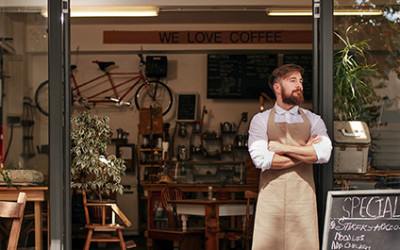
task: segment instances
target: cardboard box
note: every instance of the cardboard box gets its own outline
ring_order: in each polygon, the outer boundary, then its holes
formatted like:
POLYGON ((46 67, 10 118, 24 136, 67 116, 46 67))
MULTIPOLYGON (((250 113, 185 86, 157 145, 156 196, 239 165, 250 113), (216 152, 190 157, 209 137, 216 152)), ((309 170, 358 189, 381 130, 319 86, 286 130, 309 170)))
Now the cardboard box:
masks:
POLYGON ((334 121, 334 173, 366 173, 368 170, 368 152, 371 140, 369 130, 367 125, 365 122, 357 121, 334 121))

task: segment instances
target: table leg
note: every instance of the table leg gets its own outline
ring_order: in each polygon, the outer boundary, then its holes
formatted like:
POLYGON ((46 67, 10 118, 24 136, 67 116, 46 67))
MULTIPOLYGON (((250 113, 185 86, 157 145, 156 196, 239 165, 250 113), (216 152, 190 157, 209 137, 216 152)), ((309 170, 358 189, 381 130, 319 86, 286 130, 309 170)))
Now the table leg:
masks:
POLYGON ((41 212, 42 214, 41 202, 39 201, 35 201, 34 204, 34 208, 35 226, 35 249, 38 250, 42 250, 42 221, 41 212))
POLYGON ((205 249, 208 250, 217 250, 219 249, 218 242, 218 236, 217 232, 219 232, 219 227, 218 223, 219 221, 218 210, 218 206, 215 207, 211 204, 209 204, 205 206, 205 219, 206 223, 205 232, 205 249), (210 222, 210 220, 214 215, 216 218, 216 225, 212 225, 214 224, 210 222))

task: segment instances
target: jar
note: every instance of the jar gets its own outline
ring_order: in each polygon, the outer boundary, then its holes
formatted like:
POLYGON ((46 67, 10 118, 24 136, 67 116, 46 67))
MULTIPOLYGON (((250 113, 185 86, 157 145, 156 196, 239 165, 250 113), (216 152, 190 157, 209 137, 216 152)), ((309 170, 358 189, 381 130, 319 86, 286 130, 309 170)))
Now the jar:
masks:
POLYGON ((212 200, 213 196, 213 187, 212 186, 208 186, 208 200, 212 200))
POLYGON ((178 145, 178 159, 181 160, 186 160, 187 158, 187 150, 185 146, 184 145, 180 145, 179 147, 178 145))
POLYGON ((162 137, 158 137, 157 139, 156 146, 158 148, 162 148, 162 141, 163 143, 162 137))
POLYGON ((178 132, 179 136, 183 138, 187 136, 187 128, 186 123, 179 123, 179 130, 178 132))

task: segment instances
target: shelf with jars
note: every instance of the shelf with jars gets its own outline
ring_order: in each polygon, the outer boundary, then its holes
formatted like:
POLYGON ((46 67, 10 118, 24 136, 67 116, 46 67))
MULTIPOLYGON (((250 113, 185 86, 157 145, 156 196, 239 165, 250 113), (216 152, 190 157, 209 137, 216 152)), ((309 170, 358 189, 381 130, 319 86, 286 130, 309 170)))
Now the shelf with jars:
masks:
POLYGON ((138 138, 138 151, 138 156, 139 178, 140 182, 151 182, 157 178, 158 173, 158 169, 163 166, 163 160, 167 150, 165 143, 165 136, 161 110, 160 108, 153 108, 151 107, 149 108, 140 109, 139 121, 138 138))
POLYGON ((170 183, 187 184, 245 184, 246 180, 246 172, 245 161, 233 161, 211 160, 199 160, 175 161, 171 160, 164 163, 162 175, 166 175, 169 177, 170 183))

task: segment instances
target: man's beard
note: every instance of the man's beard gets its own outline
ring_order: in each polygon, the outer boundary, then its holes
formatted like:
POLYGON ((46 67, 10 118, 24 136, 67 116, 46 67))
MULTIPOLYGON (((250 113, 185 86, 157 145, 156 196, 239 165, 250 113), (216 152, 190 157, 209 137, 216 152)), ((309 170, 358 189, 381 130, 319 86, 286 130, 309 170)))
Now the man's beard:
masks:
POLYGON ((283 89, 282 94, 282 101, 287 104, 292 105, 297 105, 301 104, 304 98, 303 97, 303 91, 301 90, 294 90, 290 95, 286 95, 286 93, 285 89, 283 89), (295 92, 298 92, 298 95, 295 95, 295 92))

